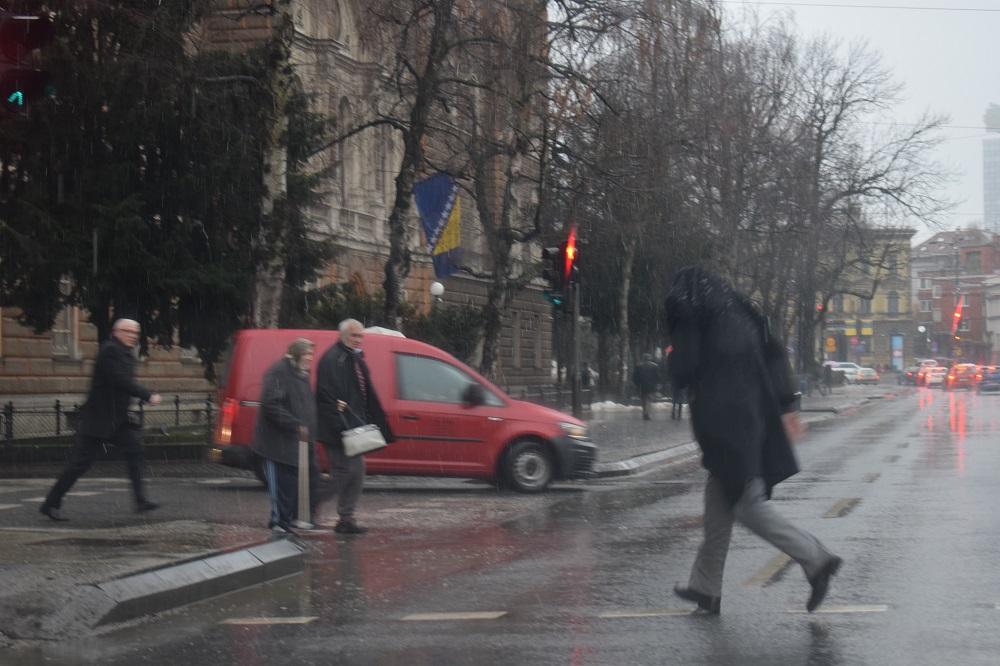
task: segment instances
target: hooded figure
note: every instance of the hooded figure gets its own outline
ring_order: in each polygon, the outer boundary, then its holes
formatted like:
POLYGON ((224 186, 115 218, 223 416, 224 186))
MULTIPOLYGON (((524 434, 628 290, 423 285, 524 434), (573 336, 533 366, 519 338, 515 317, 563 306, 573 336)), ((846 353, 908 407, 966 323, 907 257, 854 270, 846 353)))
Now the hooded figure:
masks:
POLYGON ((787 360, 781 341, 771 336, 766 320, 756 307, 717 275, 695 266, 678 271, 666 300, 666 316, 671 338, 670 373, 674 386, 687 391, 693 431, 702 451, 702 461, 709 474, 705 495, 704 538, 695 561, 687 587, 674 587, 677 595, 712 613, 720 613, 722 578, 733 522, 738 521, 801 564, 812 587, 806 610, 813 611, 825 597, 831 577, 838 571, 842 559, 829 553, 815 537, 789 523, 767 502, 775 485, 799 471, 790 440, 800 430, 794 408, 796 397, 787 360))
POLYGON ((699 267, 689 267, 678 272, 667 298, 666 314, 673 350, 670 356, 669 372, 675 387, 687 391, 694 433, 703 451, 703 466, 722 482, 730 505, 739 500, 749 479, 759 477, 764 480, 768 499, 774 486, 797 473, 799 468, 782 420, 782 415, 794 413, 797 397, 781 341, 771 336, 766 319, 752 303, 718 276, 699 267))

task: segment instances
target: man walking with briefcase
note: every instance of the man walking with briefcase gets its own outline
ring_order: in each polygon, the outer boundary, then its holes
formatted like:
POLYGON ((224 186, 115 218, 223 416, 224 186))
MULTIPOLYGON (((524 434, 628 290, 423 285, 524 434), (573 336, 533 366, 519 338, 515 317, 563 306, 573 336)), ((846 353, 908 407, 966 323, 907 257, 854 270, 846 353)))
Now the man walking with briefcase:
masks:
POLYGON ((321 358, 317 367, 316 398, 317 402, 318 432, 317 440, 325 445, 329 461, 333 494, 337 497, 339 520, 333 531, 342 534, 362 534, 368 530, 356 523, 354 513, 362 491, 365 468, 363 455, 350 456, 345 453, 341 432, 365 424, 378 425, 387 443, 394 439, 388 426, 384 412, 372 385, 370 373, 362 355, 363 325, 355 319, 346 319, 339 324, 340 339, 321 358))

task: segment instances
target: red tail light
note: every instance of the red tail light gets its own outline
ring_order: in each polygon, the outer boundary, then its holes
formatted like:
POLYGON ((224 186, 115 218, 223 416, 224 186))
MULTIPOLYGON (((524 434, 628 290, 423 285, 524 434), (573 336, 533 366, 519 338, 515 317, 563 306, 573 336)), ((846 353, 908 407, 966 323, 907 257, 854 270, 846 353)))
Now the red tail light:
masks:
POLYGON ((221 445, 227 445, 231 443, 232 435, 232 428, 237 416, 239 405, 238 401, 232 398, 228 398, 223 401, 220 411, 218 430, 216 438, 216 442, 221 445))

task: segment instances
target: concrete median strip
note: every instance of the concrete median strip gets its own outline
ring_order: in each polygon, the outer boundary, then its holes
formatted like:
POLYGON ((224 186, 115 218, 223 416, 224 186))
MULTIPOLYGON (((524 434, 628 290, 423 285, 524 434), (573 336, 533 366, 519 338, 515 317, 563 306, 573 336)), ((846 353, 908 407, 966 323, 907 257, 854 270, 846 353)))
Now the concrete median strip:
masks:
POLYGON ((93 586, 113 603, 96 617, 95 626, 124 621, 178 607, 229 592, 302 572, 304 547, 291 540, 277 540, 129 576, 93 586))

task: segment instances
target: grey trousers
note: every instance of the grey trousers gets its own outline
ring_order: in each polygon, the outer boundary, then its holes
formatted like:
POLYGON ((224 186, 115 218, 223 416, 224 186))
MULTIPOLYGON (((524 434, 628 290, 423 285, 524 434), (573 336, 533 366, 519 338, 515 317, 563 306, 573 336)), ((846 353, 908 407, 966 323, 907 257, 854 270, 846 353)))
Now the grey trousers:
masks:
POLYGON ((326 445, 326 451, 330 465, 331 491, 337 498, 337 505, 338 513, 341 519, 351 520, 362 491, 365 472, 365 465, 363 455, 351 456, 345 454, 343 446, 340 442, 326 445))
POLYGON ((802 566, 807 577, 811 579, 832 556, 814 536, 796 527, 778 513, 766 499, 766 487, 762 478, 754 478, 749 481, 743 494, 735 506, 730 506, 721 481, 710 475, 705 491, 704 538, 691 571, 688 587, 711 596, 721 597, 723 574, 734 520, 738 521, 753 532, 782 551, 802 566))

